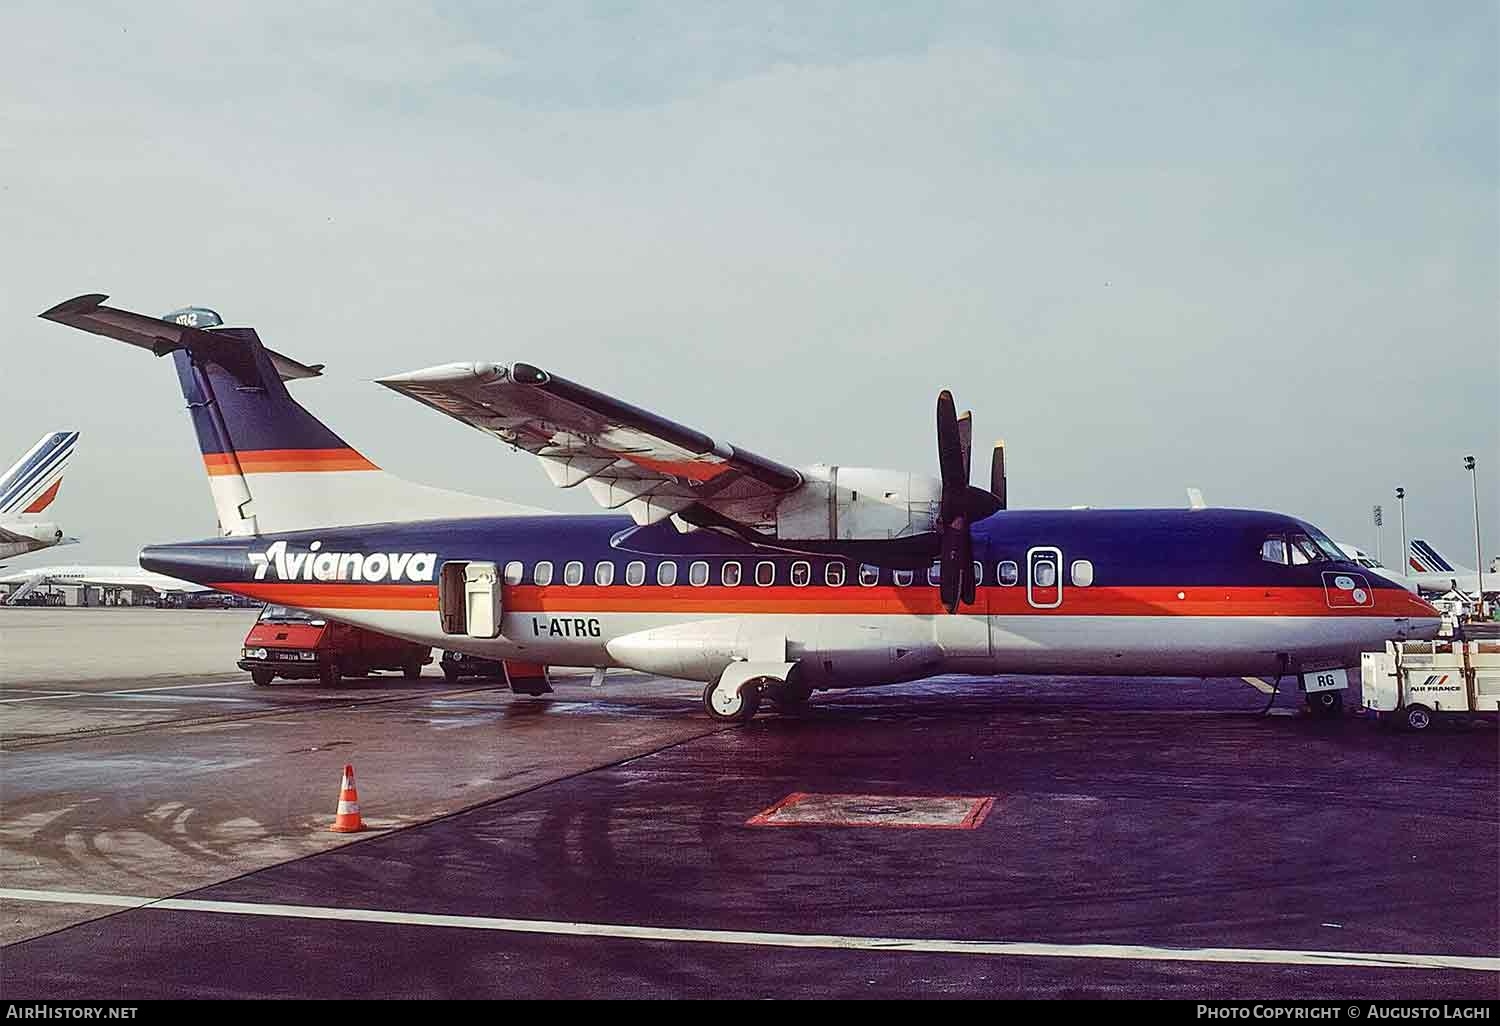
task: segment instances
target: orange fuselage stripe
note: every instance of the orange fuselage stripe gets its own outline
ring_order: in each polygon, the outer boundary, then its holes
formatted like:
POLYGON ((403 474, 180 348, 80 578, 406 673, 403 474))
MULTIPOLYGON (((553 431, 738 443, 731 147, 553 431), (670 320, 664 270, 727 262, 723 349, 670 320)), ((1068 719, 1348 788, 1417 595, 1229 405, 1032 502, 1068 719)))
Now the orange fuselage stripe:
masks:
MULTIPOLYGON (((504 587, 504 608, 507 613, 774 614, 936 615, 944 611, 936 588, 846 585, 842 587, 706 587, 521 585, 504 587)), ((1321 588, 1195 587, 1066 588, 1060 607, 1038 609, 1028 603, 1024 587, 980 587, 978 602, 959 611, 994 616, 1331 616, 1432 617, 1432 611, 1405 591, 1375 589, 1372 605, 1332 607, 1321 588)), ((278 603, 311 608, 437 610, 437 587, 429 584, 375 584, 332 582, 222 582, 209 587, 278 603)))

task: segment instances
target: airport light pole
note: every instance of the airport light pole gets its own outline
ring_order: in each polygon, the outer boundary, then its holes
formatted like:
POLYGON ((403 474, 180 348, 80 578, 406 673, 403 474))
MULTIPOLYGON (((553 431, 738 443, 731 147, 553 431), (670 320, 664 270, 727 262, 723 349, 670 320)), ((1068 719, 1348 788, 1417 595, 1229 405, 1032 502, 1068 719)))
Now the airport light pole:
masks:
POLYGON ((1405 491, 1404 487, 1397 487, 1394 492, 1398 502, 1399 516, 1401 528, 1401 547, 1400 558, 1402 562, 1403 576, 1408 576, 1408 571, 1410 560, 1408 552, 1404 511, 1405 491))
POLYGON ((1382 557, 1383 511, 1381 505, 1377 504, 1373 506, 1372 514, 1373 522, 1376 529, 1376 546, 1377 550, 1376 561, 1383 562, 1382 557))
POLYGON ((1470 472, 1473 495, 1475 542, 1476 546, 1476 569, 1479 598, 1479 612, 1482 619, 1485 615, 1486 608, 1484 594, 1484 567, 1483 563, 1480 530, 1480 519, 1477 486, 1477 476, 1476 461, 1474 455, 1467 455, 1464 459, 1464 466, 1470 472))

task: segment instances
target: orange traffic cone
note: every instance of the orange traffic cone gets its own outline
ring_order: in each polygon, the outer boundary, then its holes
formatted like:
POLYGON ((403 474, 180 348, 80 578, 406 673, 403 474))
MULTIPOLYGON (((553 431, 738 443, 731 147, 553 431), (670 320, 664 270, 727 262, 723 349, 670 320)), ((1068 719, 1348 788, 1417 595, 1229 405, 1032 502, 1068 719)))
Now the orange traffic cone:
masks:
POLYGON ((334 832, 359 832, 365 828, 361 818, 352 765, 345 765, 341 785, 341 791, 334 823, 328 828, 334 832))

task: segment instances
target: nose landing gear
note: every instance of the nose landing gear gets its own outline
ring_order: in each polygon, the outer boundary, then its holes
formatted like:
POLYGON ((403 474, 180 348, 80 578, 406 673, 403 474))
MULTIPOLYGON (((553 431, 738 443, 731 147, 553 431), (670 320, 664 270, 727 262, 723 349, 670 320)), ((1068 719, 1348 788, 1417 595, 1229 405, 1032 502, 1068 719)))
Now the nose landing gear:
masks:
POLYGON ((1313 692, 1306 694, 1305 701, 1310 713, 1317 718, 1330 719, 1339 717, 1342 713, 1343 707, 1343 698, 1341 693, 1337 691, 1325 691, 1323 692, 1313 692))

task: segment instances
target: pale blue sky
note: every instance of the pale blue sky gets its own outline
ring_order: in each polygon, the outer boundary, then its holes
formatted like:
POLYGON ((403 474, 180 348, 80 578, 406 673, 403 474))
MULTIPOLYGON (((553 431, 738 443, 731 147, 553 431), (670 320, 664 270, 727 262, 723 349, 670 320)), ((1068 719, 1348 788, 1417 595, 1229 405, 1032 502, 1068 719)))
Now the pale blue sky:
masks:
POLYGON ((140 544, 212 534, 212 510, 169 365, 34 318, 58 299, 96 290, 140 311, 204 304, 329 372, 296 393, 366 455, 406 476, 564 510, 592 510, 585 495, 552 490, 534 462, 369 383, 384 374, 462 358, 533 362, 792 464, 822 460, 934 471, 932 399, 946 385, 975 411, 979 439, 1007 438, 1018 504, 1179 505, 1192 484, 1217 503, 1297 512, 1341 538, 1372 546, 1371 503, 1387 505, 1386 556, 1396 547, 1393 486, 1408 487, 1410 527, 1465 563, 1474 562, 1466 451, 1481 458, 1491 553, 1500 547, 1500 16, 1494 3, 550 4, 359 5, 21 2, 0 10, 0 312, 7 353, 0 449, 16 454, 53 426, 82 429, 84 443, 55 510, 86 543, 49 558, 130 561, 140 544))

